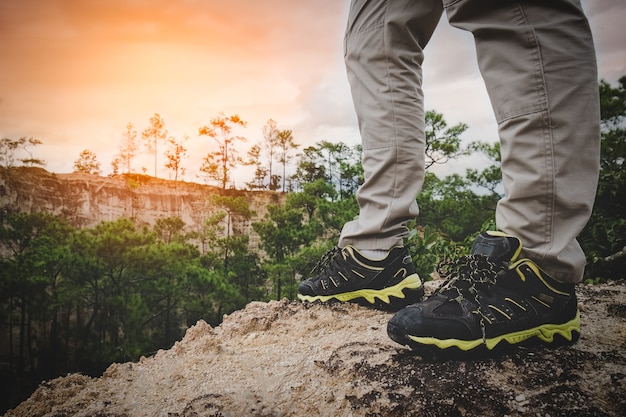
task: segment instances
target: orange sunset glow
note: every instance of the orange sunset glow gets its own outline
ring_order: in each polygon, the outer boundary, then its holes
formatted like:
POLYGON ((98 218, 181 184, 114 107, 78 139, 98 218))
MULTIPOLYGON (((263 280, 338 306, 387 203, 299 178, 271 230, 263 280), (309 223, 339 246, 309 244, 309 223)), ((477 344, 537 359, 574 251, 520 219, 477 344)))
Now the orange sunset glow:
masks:
MULTIPOLYGON (((190 157, 186 163, 193 169, 211 148, 207 138, 198 135, 198 129, 219 113, 237 114, 249 124, 238 133, 249 140, 239 152, 243 153, 262 136, 262 127, 271 117, 281 129, 293 129, 295 141, 302 146, 325 140, 358 144, 359 138, 343 63, 343 32, 348 9, 348 0, 255 1, 245 0, 187 0, 181 1, 143 0, 4 0, 0 1, 0 137, 35 137, 44 143, 34 152, 48 163, 45 168, 53 172, 71 172, 73 163, 84 148, 96 152, 104 174, 111 172, 110 164, 129 121, 140 132, 147 127, 152 114, 161 114, 169 134, 181 139, 187 134, 190 157)), ((465 134, 468 140, 497 141, 496 126, 475 61, 471 35, 449 27, 444 17, 427 51, 424 72, 428 107, 443 113, 449 123, 465 122, 471 127, 465 134)), ((625 30, 626 8, 621 0, 582 0, 590 18, 598 50, 600 77, 613 82, 626 73, 625 30)), ((196 181, 191 173, 184 179, 196 181)))

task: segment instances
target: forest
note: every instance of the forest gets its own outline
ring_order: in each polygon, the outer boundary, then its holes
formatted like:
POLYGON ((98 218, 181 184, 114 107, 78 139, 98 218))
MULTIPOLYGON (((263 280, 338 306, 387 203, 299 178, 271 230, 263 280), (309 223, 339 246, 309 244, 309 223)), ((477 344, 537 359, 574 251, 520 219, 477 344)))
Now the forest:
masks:
MULTIPOLYGON (((153 227, 137 226, 132 219, 123 218, 88 228, 74 227, 65 218, 45 213, 18 213, 1 208, 0 241, 0 378, 3 394, 0 412, 18 403, 42 381, 73 371, 98 376, 113 362, 134 361, 168 347, 181 338, 187 328, 201 319, 216 327, 224 316, 255 300, 294 299, 297 285, 335 243, 343 224, 358 213, 355 193, 362 179, 359 148, 323 140, 298 152, 291 130, 279 130, 271 119, 264 129, 264 140, 250 149, 247 160, 233 155, 231 129, 242 122, 238 116, 219 116, 198 132, 215 140, 216 150, 208 154, 200 172, 224 190, 228 188, 233 167, 240 163, 253 166, 255 175, 246 185, 253 190, 276 190, 286 192, 286 204, 268 206, 267 216, 251 226, 260 237, 262 251, 249 251, 248 236, 231 227, 234 219, 250 219, 250 208, 244 198, 218 194, 206 197, 222 209, 199 231, 188 231, 179 217, 160 218, 153 227), (208 244, 202 250, 195 242, 199 239, 208 244), (288 161, 296 168, 287 176, 288 161)), ((448 126, 442 114, 427 111, 427 176, 419 198, 420 218, 411 224, 407 243, 421 278, 428 279, 438 263, 469 250, 469 243, 479 231, 494 228, 494 209, 500 195, 499 145, 474 142, 463 146, 460 136, 468 127, 463 124, 448 126), (485 166, 440 178, 429 168, 469 154, 482 154, 485 166)), ((588 260, 585 279, 590 284, 623 278, 626 265, 626 171, 623 166, 626 155, 626 76, 615 86, 601 81, 602 147, 600 180, 592 218, 579 238, 588 260)), ((41 142, 34 138, 2 139, 0 146, 0 170, 12 170, 17 166, 43 163, 31 153, 41 142), (28 150, 26 158, 16 158, 17 150, 28 150)), ((139 144, 131 123, 114 164, 114 174, 129 172, 139 144)), ((141 135, 152 147, 156 170, 157 144, 167 141, 159 114, 141 135)), ((177 181, 185 146, 173 139, 166 150, 166 166, 177 181)), ((75 172, 101 173, 96 156, 86 149, 75 163, 75 172)))

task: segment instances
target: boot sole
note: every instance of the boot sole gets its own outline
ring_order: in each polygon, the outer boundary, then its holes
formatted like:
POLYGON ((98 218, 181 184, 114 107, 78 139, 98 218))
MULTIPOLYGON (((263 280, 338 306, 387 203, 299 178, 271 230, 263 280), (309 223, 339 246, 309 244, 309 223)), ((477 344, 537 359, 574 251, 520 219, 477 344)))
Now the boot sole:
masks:
POLYGON ((480 350, 488 352, 494 350, 501 344, 510 346, 538 342, 545 345, 552 346, 571 345, 579 339, 580 333, 580 315, 578 311, 572 320, 562 324, 545 324, 528 329, 517 331, 491 338, 470 340, 448 339, 441 339, 430 337, 420 337, 410 335, 401 327, 389 321, 387 329, 389 337, 399 344, 408 346, 416 352, 428 355, 440 354, 449 350, 458 353, 470 352, 480 350))
POLYGON ((363 289, 339 294, 311 296, 298 294, 298 299, 307 302, 330 302, 334 301, 345 302, 354 302, 362 305, 369 306, 384 310, 397 310, 414 303, 418 302, 423 298, 424 290, 421 280, 417 274, 412 274, 397 284, 392 286, 377 290, 375 289, 363 289))

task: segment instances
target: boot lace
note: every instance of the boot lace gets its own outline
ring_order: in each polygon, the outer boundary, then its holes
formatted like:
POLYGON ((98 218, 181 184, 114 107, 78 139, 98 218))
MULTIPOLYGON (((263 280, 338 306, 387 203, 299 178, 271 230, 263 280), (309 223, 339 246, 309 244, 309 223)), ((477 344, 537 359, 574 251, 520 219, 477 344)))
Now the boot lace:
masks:
POLYGON ((435 291, 444 295, 450 300, 454 300, 460 304, 463 299, 472 301, 477 307, 473 312, 477 314, 480 318, 480 323, 483 339, 483 343, 486 343, 486 335, 484 319, 485 316, 481 309, 481 294, 490 293, 489 287, 495 284, 498 275, 506 271, 507 267, 506 263, 496 263, 486 256, 479 254, 474 254, 461 257, 456 260, 442 263, 437 267, 437 271, 441 277, 445 279, 444 283, 435 291))
POLYGON ((438 293, 450 289, 467 288, 473 294, 477 293, 475 284, 494 284, 498 274, 506 270, 506 265, 502 264, 497 264, 484 255, 476 254, 461 257, 455 260, 441 263, 437 267, 437 272, 445 281, 437 290, 438 293))

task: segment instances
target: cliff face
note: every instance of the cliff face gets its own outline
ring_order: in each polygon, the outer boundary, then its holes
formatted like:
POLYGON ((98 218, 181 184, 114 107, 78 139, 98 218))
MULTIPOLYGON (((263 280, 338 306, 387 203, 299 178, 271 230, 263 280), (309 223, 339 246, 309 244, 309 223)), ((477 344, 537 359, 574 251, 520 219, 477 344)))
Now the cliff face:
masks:
POLYGON ((233 226, 241 233, 249 235, 251 249, 258 247, 258 237, 253 231, 251 226, 252 222, 262 219, 266 213, 268 204, 284 203, 285 194, 263 191, 253 191, 223 190, 212 186, 176 181, 170 181, 137 174, 131 174, 109 177, 77 173, 67 174, 54 174, 40 168, 19 167, 10 169, 0 169, 0 213, 17 212, 43 212, 63 216, 75 227, 91 227, 103 221, 113 221, 122 217, 134 219, 137 224, 154 225, 158 218, 179 217, 185 222, 187 231, 199 230, 210 216, 218 210, 210 204, 208 197, 213 194, 245 197, 254 213, 250 220, 236 219, 233 226))

